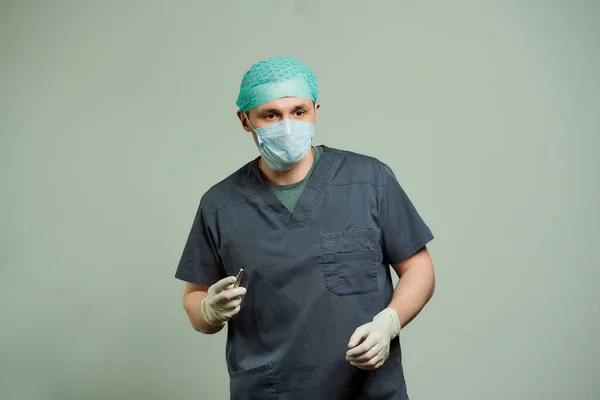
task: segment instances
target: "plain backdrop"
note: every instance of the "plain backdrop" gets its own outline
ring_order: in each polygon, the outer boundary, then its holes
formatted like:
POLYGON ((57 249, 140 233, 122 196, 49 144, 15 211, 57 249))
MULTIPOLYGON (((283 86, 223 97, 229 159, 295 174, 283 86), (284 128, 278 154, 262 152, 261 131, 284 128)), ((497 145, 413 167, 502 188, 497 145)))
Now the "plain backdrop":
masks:
POLYGON ((389 164, 436 237, 430 247, 437 273, 437 291, 429 304, 402 334, 406 379, 412 400, 579 400, 600 398, 599 293, 600 183, 600 3, 596 1, 348 1, 284 0, 224 1, 30 1, 0 1, 0 400, 127 399, 228 399, 228 381, 224 351, 226 331, 209 337, 193 331, 182 308, 183 283, 173 277, 202 193, 258 154, 252 138, 238 125, 235 103, 241 78, 250 65, 270 56, 289 55, 309 64, 319 76, 322 108, 314 142, 372 155, 389 164))

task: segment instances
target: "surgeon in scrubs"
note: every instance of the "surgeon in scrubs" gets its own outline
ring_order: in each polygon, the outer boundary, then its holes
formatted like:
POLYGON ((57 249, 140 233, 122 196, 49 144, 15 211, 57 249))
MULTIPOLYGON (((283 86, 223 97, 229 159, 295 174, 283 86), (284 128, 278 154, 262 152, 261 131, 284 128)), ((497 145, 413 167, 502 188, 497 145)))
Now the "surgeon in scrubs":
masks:
POLYGON ((426 245, 434 238, 388 165, 370 156, 312 143, 319 112, 317 78, 306 64, 289 57, 275 57, 255 63, 243 77, 237 102, 237 114, 243 129, 254 138, 259 155, 210 188, 201 198, 175 276, 186 283, 183 298, 184 308, 194 329, 205 334, 216 334, 227 324, 226 356, 231 399, 329 400, 338 399, 402 400, 408 398, 402 363, 400 332, 422 310, 434 292, 434 270, 426 245), (240 269, 245 270, 240 285, 233 284, 240 269), (391 269, 399 276, 398 284, 393 287, 391 269))

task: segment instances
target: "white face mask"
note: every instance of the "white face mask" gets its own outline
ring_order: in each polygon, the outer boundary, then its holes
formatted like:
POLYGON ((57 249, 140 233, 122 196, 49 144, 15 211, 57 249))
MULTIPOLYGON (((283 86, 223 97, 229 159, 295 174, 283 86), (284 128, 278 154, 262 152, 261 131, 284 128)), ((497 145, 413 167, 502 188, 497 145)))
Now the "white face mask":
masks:
POLYGON ((256 133, 259 144, 258 148, 263 158, 272 170, 277 171, 286 171, 290 169, 307 155, 311 148, 312 139, 314 135, 315 123, 297 121, 288 119, 285 119, 258 129, 252 128, 256 133))

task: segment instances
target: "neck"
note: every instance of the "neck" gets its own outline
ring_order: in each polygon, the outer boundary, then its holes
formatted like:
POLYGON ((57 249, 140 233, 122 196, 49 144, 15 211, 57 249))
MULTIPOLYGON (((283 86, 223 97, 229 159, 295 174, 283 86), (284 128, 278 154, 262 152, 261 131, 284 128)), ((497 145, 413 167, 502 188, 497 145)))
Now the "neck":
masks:
POLYGON ((296 183, 301 181, 306 177, 312 166, 314 158, 314 149, 311 147, 311 151, 299 162, 289 170, 285 171, 273 171, 261 157, 259 160, 259 167, 262 174, 266 181, 272 184, 279 185, 287 185, 296 183))

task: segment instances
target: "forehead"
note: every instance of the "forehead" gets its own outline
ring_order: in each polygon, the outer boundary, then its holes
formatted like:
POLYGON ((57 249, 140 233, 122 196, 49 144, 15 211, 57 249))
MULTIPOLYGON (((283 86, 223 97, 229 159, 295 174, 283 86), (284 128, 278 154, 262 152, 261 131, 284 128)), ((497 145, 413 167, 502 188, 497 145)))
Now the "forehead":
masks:
POLYGON ((312 100, 307 98, 285 97, 284 98, 276 99, 256 107, 253 111, 257 112, 261 112, 265 110, 278 110, 283 112, 288 110, 292 110, 296 108, 312 108, 312 100))

